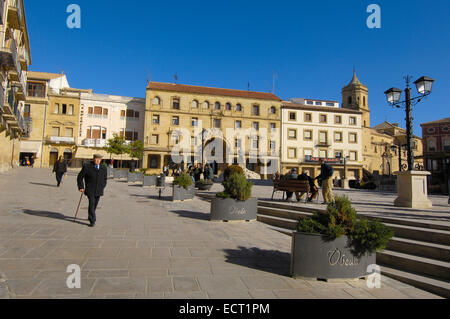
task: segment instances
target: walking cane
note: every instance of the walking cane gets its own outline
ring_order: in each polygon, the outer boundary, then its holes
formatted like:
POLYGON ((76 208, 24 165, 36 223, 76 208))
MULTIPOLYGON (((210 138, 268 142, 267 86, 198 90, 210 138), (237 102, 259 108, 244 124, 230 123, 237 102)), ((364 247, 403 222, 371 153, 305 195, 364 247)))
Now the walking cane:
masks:
POLYGON ((82 192, 80 199, 76 212, 75 219, 74 217, 74 222, 76 222, 77 217, 79 210, 81 204, 82 198, 84 194, 82 192))

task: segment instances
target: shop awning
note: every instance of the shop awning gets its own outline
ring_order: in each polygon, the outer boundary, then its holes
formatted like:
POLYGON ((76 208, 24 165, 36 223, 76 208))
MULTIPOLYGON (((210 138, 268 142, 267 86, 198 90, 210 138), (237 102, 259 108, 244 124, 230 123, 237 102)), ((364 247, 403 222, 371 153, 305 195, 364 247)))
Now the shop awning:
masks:
POLYGON ((36 154, 36 157, 39 158, 41 153, 42 147, 42 142, 30 141, 21 141, 20 146, 20 152, 23 153, 32 153, 36 154))

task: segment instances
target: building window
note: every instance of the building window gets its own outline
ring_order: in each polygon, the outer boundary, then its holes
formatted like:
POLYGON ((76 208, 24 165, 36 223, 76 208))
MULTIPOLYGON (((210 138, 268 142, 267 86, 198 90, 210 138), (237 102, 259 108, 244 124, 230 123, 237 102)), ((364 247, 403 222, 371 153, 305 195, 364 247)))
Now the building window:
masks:
POLYGON ((74 115, 74 105, 70 104, 68 110, 68 115, 74 115))
POLYGON ((312 122, 312 113, 305 113, 304 117, 304 121, 309 123, 312 122))
POLYGON ((161 99, 159 97, 155 97, 153 100, 153 105, 161 105, 161 99))
POLYGON ((173 109, 179 110, 180 108, 180 99, 178 98, 174 98, 172 104, 173 109))
POLYGON ((73 137, 73 128, 66 128, 65 131, 65 137, 73 137))
POLYGON ((29 104, 25 104, 24 113, 24 115, 23 116, 27 118, 29 118, 31 115, 31 106, 29 104))
POLYGON ((318 106, 322 106, 323 105, 322 102, 315 102, 315 105, 318 106))
POLYGON ((172 125, 179 126, 180 122, 179 123, 179 118, 177 115, 176 117, 172 117, 172 125))
POLYGON ((307 141, 312 141, 313 137, 313 133, 312 130, 305 130, 304 133, 304 140, 307 141))
POLYGON ((319 156, 320 158, 324 158, 324 159, 328 158, 328 151, 326 150, 319 150, 319 156))
POLYGON ((348 98, 348 105, 351 106, 353 101, 352 102, 352 98, 350 95, 348 98))
POLYGON ((304 149, 304 153, 305 159, 308 157, 312 157, 313 155, 313 150, 311 149, 304 149))
POLYGON ((336 150, 334 151, 335 157, 336 158, 343 158, 343 151, 341 150, 336 150))
POLYGON ((141 114, 137 111, 134 112, 134 117, 138 119, 139 119, 140 115, 141 114))
POLYGON ((241 104, 237 104, 236 107, 236 112, 242 112, 242 105, 241 104))
POLYGON ((93 107, 88 107, 88 115, 92 115, 93 113, 93 107))
POLYGON ((357 135, 356 133, 349 133, 349 143, 350 143, 354 144, 358 142, 357 135))
POLYGON ((255 116, 259 116, 260 114, 260 109, 259 105, 253 105, 252 111, 252 115, 255 116))
POLYGON ((341 132, 335 132, 334 134, 334 138, 335 142, 342 143, 343 141, 343 133, 341 132))
POLYGON ((256 138, 252 140, 252 148, 255 149, 259 149, 259 140, 260 139, 256 138))
POLYGON ((207 101, 206 100, 203 104, 203 109, 209 109, 210 107, 210 103, 207 101))
POLYGON ((159 115, 153 115, 152 118, 152 123, 155 124, 159 124, 159 115))
POLYGON ((291 159, 297 159, 297 149, 295 148, 288 148, 288 158, 291 159))
POLYGON ((121 114, 120 115, 121 119, 125 119, 126 115, 126 111, 125 110, 121 110, 121 114))
POLYGON ((159 156, 149 156, 149 168, 152 169, 156 169, 158 168, 159 156))
POLYGON ((257 122, 253 122, 253 125, 252 126, 254 130, 258 131, 259 129, 259 123, 257 122))
POLYGON ((350 151, 349 154, 350 160, 353 161, 358 161, 358 153, 355 151, 350 151))
POLYGON ((293 129, 289 129, 288 132, 288 136, 289 140, 297 140, 297 130, 293 129))
POLYGON ((94 114, 97 115, 101 116, 103 112, 101 107, 94 107, 94 114))
POLYGON ((151 140, 151 144, 154 145, 158 145, 159 143, 159 135, 152 135, 151 140))
POLYGON ((231 103, 226 103, 226 111, 232 111, 232 107, 231 103))
POLYGON ((59 104, 56 103, 55 105, 54 103, 53 114, 59 114, 59 104))
POLYGON ((276 129, 276 123, 270 123, 270 127, 271 131, 277 130, 276 129))
POLYGON ((134 118, 134 110, 127 110, 126 113, 126 117, 129 118, 134 118))
POLYGON ((235 129, 241 129, 242 127, 242 122, 240 121, 235 121, 235 129))
POLYGON ((199 123, 199 122, 198 118, 193 118, 192 117, 191 124, 193 127, 197 127, 199 123))
POLYGON ((320 117, 320 123, 322 123, 326 124, 328 122, 327 119, 327 115, 323 114, 321 114, 320 117))
POLYGON ((319 133, 319 143, 322 145, 328 145, 328 132, 322 131, 320 132, 319 133))
POLYGON ((444 140, 443 147, 444 145, 444 150, 446 151, 450 151, 450 138, 445 138, 444 140))
POLYGON ((277 111, 276 107, 272 106, 270 109, 270 114, 276 114, 277 112, 277 111))
POLYGON ((330 107, 334 107, 336 105, 334 103, 328 102, 327 101, 326 106, 330 107))
POLYGON ((436 145, 434 140, 429 140, 428 145, 428 150, 431 151, 436 151, 436 145))
POLYGON ((102 129, 102 139, 105 140, 107 139, 107 129, 102 129))
POLYGON ((275 151, 276 153, 276 145, 277 145, 276 141, 270 141, 270 150, 272 153, 272 155, 275 151))
POLYGON ((199 105, 199 102, 197 100, 193 100, 191 105, 193 109, 198 109, 199 105))
POLYGON ((242 143, 241 140, 242 139, 235 139, 235 147, 237 148, 241 148, 242 143))
POLYGON ((342 124, 342 116, 338 115, 336 115, 335 118, 335 124, 342 124))
POLYGON ((367 102, 366 97, 363 97, 363 106, 366 106, 367 102))
POLYGON ((357 125, 357 118, 355 117, 350 117, 349 122, 350 120, 350 125, 357 125))
POLYGON ((215 105, 215 110, 221 110, 221 106, 220 102, 216 102, 215 105))
POLYGON ((314 102, 312 101, 307 101, 307 105, 314 105, 314 102))
POLYGON ((221 120, 219 119, 214 119, 214 128, 220 128, 221 126, 221 120))
POLYGON ((58 127, 52 127, 52 136, 55 137, 59 137, 60 135, 60 128, 58 127))
POLYGON ((68 104, 62 104, 62 108, 61 112, 63 115, 67 115, 68 110, 67 105, 68 104))
POLYGON ((296 112, 290 112, 289 115, 289 120, 292 121, 296 121, 297 115, 296 117, 296 112))
POLYGON ((30 97, 35 97, 44 98, 45 96, 45 84, 37 83, 33 83, 29 82, 27 86, 27 95, 30 97))

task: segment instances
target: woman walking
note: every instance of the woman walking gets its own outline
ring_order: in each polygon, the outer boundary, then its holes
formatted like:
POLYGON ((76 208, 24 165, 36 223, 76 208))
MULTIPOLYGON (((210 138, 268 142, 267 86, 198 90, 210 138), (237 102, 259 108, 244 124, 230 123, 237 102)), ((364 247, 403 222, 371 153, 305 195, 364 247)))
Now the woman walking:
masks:
POLYGON ((58 160, 55 164, 54 167, 53 172, 56 173, 57 187, 61 187, 60 186, 62 182, 62 178, 63 178, 67 171, 67 165, 64 160, 62 156, 60 156, 58 160))

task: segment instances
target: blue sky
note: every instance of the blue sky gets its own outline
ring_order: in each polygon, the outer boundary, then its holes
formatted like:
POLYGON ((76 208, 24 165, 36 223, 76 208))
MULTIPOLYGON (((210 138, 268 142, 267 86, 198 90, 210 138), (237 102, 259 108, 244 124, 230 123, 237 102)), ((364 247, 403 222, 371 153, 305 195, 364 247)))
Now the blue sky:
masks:
POLYGON ((25 5, 32 52, 32 70, 58 73, 64 70, 73 88, 92 88, 96 92, 140 97, 144 97, 146 81, 173 82, 176 73, 180 83, 247 90, 248 81, 254 91, 267 91, 271 89, 273 72, 278 74, 275 93, 282 98, 301 97, 341 101, 341 88, 351 80, 353 67, 357 67, 358 78, 369 87, 369 102, 372 112, 372 126, 387 120, 405 125, 405 113, 387 105, 383 92, 393 86, 404 88, 403 76, 409 74, 416 78, 426 74, 436 79, 434 93, 414 109, 415 133, 421 136, 420 123, 450 117, 450 109, 446 95, 450 86, 450 20, 448 16, 450 5, 448 0, 421 1, 415 0, 387 0, 257 1, 177 1, 161 1, 51 0, 39 1, 25 0, 25 5), (66 7, 72 3, 81 5, 82 29, 68 29, 66 7), (369 15, 365 9, 373 2, 381 7, 382 29, 368 29, 365 23, 369 15))

